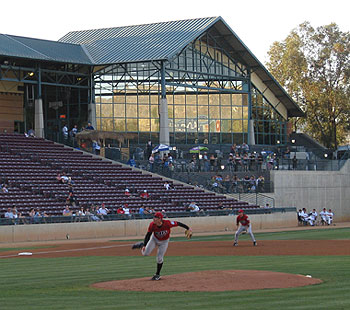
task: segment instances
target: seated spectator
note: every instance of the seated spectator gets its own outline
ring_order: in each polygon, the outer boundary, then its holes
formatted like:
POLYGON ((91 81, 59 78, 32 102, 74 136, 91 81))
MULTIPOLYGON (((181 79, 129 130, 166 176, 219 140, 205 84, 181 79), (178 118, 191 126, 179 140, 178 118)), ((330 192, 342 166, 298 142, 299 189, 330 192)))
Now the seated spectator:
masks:
POLYGON ((169 182, 167 181, 165 181, 164 186, 165 189, 168 190, 173 189, 173 188, 169 182))
POLYGON ((195 202, 191 202, 189 205, 189 211, 192 212, 199 212, 200 210, 200 208, 196 204, 195 202))
POLYGON ((144 190, 140 195, 140 198, 145 199, 149 199, 150 196, 148 192, 146 191, 148 190, 144 190))
POLYGON ((107 216, 110 211, 106 208, 104 203, 103 202, 100 208, 99 208, 97 213, 99 217, 103 220, 105 216, 107 216))
POLYGON ((131 194, 129 189, 127 188, 126 187, 124 194, 125 196, 130 197, 131 194))
POLYGON ((62 216, 72 216, 72 212, 69 207, 69 205, 66 205, 65 209, 62 211, 62 216))
POLYGON ((87 127, 86 125, 85 130, 94 130, 94 128, 90 122, 88 122, 87 127))
POLYGON ((6 213, 5 213, 4 217, 9 220, 12 224, 15 224, 15 214, 13 212, 12 208, 8 208, 6 213))
POLYGON ((35 131, 33 129, 29 129, 27 133, 29 137, 35 137, 35 131))
POLYGON ((62 184, 64 184, 68 183, 69 178, 68 177, 64 172, 63 172, 61 176, 61 179, 60 180, 62 184))
POLYGON ((56 180, 60 183, 62 183, 62 177, 60 173, 58 173, 56 177, 56 180))
POLYGON ((91 212, 90 219, 93 221, 101 221, 101 219, 98 214, 98 207, 94 205, 93 204, 91 208, 91 212))
POLYGON ((139 214, 141 218, 144 218, 145 213, 145 209, 143 205, 141 205, 138 211, 138 215, 139 214))
POLYGON ((122 206, 120 206, 117 210, 117 214, 123 216, 124 216, 125 212, 122 206))
POLYGON ((7 185, 8 184, 5 184, 1 185, 1 192, 4 193, 8 193, 9 191, 7 185))
POLYGON ((123 209, 124 213, 126 217, 131 217, 131 213, 130 210, 128 206, 128 204, 124 204, 123 209))

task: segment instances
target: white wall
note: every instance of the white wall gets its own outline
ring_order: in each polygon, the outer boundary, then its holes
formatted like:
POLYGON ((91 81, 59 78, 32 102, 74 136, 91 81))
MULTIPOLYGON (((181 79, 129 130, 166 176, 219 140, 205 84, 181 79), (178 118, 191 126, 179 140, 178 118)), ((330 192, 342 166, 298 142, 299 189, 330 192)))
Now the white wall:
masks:
POLYGON ((350 221, 350 163, 349 159, 340 171, 287 171, 279 170, 271 171, 271 180, 274 184, 274 194, 276 207, 283 206, 291 206, 300 209, 304 207, 309 211, 315 208, 318 212, 325 208, 334 210, 335 215, 334 219, 337 221, 350 221))

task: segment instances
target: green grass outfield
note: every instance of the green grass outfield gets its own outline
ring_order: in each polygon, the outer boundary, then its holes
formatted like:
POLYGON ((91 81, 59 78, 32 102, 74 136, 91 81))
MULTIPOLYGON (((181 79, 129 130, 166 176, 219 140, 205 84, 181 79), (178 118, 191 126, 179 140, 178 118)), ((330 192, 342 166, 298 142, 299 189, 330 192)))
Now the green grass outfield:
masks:
MULTIPOLYGON (((256 310, 319 309, 337 310, 342 309, 350 309, 350 256, 220 256, 192 256, 166 257, 163 271, 164 275, 203 270, 226 269, 245 269, 264 270, 309 275, 324 280, 323 284, 297 288, 223 292, 163 292, 155 293, 106 291, 89 288, 90 284, 96 282, 152 276, 155 268, 155 257, 130 256, 132 257, 93 257, 43 258, 28 257, 24 258, 0 259, 0 310, 12 309, 29 310, 72 309, 76 310, 97 309, 203 309, 252 309, 256 310)), ((331 229, 256 234, 257 240, 328 239, 350 239, 350 228, 331 229)), ((192 240, 232 240, 232 236, 199 236, 192 240)), ((242 240, 249 237, 243 235, 242 240)))

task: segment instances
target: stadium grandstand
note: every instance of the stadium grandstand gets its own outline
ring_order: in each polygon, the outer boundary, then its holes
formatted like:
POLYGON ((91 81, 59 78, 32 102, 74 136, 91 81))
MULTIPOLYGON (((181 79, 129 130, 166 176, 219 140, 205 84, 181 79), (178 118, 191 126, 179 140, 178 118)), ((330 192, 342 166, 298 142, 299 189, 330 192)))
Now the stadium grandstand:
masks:
MULTIPOLYGON (((119 216, 118 208, 127 206, 135 219, 141 208, 163 211, 173 216, 189 215, 188 206, 192 201, 199 205, 203 215, 209 215, 213 212, 228 210, 233 214, 239 209, 257 210, 266 204, 234 195, 239 187, 213 190, 212 175, 220 173, 217 180, 237 173, 244 190, 256 192, 255 186, 245 186, 244 178, 270 180, 279 186, 296 174, 290 170, 316 170, 329 168, 329 151, 302 135, 293 133, 290 125, 292 117, 303 117, 304 113, 274 78, 221 17, 211 17, 149 24, 69 32, 58 41, 54 41, 0 34, 0 174, 2 189, 0 196, 0 213, 3 217, 8 208, 13 208, 25 218, 30 217, 33 209, 49 218, 60 218, 65 207, 69 202, 72 214, 104 204, 111 212, 109 219, 128 218, 119 216), (149 159, 154 152, 167 168, 155 171, 149 159), (60 183, 56 178, 62 175, 72 181, 60 183), (311 152, 300 141, 306 141, 308 147, 316 147, 318 152, 311 152), (288 170, 280 181, 276 170, 288 170), (149 196, 146 200, 140 196, 145 190, 149 196), (169 184, 171 190, 165 189, 164 182, 169 184), (204 162, 208 155, 209 169, 204 162), (150 141, 152 148, 144 149, 150 141), (127 188, 131 195, 124 195, 127 188)), ((293 213, 300 202, 279 200, 277 206, 292 206, 293 213)), ((270 206, 275 206, 275 199, 282 196, 275 192, 275 198, 267 197, 270 206)), ((337 170, 341 169, 343 164, 337 164, 337 170)))

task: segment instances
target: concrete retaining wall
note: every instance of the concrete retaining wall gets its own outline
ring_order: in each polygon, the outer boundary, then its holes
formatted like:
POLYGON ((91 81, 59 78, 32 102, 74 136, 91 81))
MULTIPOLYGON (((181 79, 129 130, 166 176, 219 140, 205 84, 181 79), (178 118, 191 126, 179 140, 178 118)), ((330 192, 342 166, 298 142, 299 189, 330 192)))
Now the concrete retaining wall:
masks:
MULTIPOLYGON (((142 239, 146 232, 151 219, 145 220, 133 220, 121 221, 97 222, 48 224, 4 226, 0 226, 0 243, 36 241, 65 240, 68 233, 71 239, 84 239, 107 238, 133 237, 142 239)), ((194 233, 234 231, 236 230, 235 220, 236 216, 226 216, 194 217, 174 219, 172 220, 178 220, 188 225, 193 229, 194 233)), ((285 228, 297 226, 296 214, 292 212, 286 213, 278 213, 268 214, 248 215, 252 223, 253 230, 272 228, 285 228)), ((173 231, 173 235, 179 234, 183 235, 183 229, 176 227, 173 231)))
POLYGON ((274 183, 274 189, 275 205, 279 207, 287 206, 296 207, 297 209, 306 208, 308 212, 315 208, 319 212, 324 208, 331 208, 334 213, 334 221, 350 221, 350 161, 348 160, 340 171, 271 171, 271 179, 274 183))

